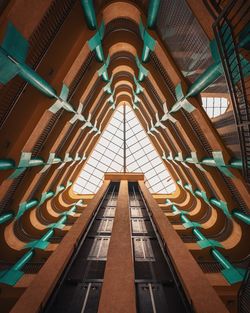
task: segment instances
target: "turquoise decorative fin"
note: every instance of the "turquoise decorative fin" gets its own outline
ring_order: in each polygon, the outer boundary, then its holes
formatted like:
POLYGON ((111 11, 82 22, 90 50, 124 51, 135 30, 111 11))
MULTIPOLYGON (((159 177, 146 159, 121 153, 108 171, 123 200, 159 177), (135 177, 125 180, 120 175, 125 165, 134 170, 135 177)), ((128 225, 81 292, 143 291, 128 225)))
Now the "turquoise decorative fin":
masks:
POLYGON ((35 240, 36 241, 32 241, 26 244, 24 248, 31 248, 36 249, 34 248, 41 250, 45 250, 48 246, 50 243, 49 241, 35 240))
POLYGON ((14 26, 11 22, 9 22, 7 28, 3 43, 2 44, 2 48, 12 57, 17 61, 23 63, 25 62, 28 52, 29 45, 28 42, 14 26))
POLYGON ((223 247, 220 242, 216 241, 217 240, 206 239, 205 240, 201 240, 197 241, 197 244, 203 249, 209 247, 223 247))
POLYGON ((69 93, 69 89, 67 85, 63 84, 60 95, 60 97, 63 101, 67 101, 69 93))
POLYGON ((223 155, 221 151, 214 151, 212 152, 214 160, 218 169, 226 176, 232 178, 234 177, 230 170, 227 167, 224 161, 223 155))
POLYGON ((227 281, 232 285, 236 283, 240 282, 244 279, 244 275, 242 269, 235 268, 231 267, 230 269, 225 269, 221 271, 222 274, 227 281))
POLYGON ((3 52, 0 47, 0 83, 5 85, 6 84, 19 73, 19 70, 17 66, 13 63, 10 60, 3 52))
POLYGON ((24 272, 17 270, 10 269, 10 270, 5 271, 1 271, 0 274, 0 283, 6 284, 7 285, 14 286, 21 278, 24 274, 24 272))

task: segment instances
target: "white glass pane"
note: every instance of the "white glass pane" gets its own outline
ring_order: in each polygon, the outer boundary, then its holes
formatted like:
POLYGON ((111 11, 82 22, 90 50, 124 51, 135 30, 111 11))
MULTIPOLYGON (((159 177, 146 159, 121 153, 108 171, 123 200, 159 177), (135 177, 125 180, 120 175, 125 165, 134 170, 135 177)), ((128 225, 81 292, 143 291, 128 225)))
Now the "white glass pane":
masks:
MULTIPOLYGON (((126 114, 125 118, 126 122, 126 170, 129 172, 141 172, 145 174, 145 183, 151 192, 172 193, 175 189, 175 185, 171 177, 165 167, 161 158, 156 151, 131 107, 126 106, 126 114)), ((98 143, 95 148, 90 157, 87 161, 77 181, 73 188, 74 192, 85 194, 97 192, 102 183, 105 172, 122 172, 124 164, 124 153, 123 149, 124 143, 123 107, 119 106, 113 116, 108 126, 101 136, 98 143)))

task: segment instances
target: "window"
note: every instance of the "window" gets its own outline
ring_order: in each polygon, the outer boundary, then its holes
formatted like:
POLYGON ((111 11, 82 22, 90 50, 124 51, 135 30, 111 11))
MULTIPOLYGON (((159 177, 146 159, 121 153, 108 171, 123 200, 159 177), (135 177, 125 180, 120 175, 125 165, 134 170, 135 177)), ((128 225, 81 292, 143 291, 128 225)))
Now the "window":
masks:
POLYGON ((124 106, 118 106, 110 122, 100 138, 94 150, 84 166, 82 171, 73 188, 74 192, 81 194, 96 193, 102 183, 105 172, 122 172, 124 169, 124 156, 126 153, 126 172, 142 172, 145 176, 145 184, 152 193, 172 193, 175 189, 175 184, 167 170, 161 158, 156 151, 139 121, 133 110, 130 106, 126 105, 125 108, 126 150, 124 155, 124 106))
POLYGON ((220 97, 202 97, 202 101, 203 105, 202 105, 207 114, 210 118, 213 118, 221 115, 226 112, 227 108, 228 108, 229 102, 226 98, 220 97))

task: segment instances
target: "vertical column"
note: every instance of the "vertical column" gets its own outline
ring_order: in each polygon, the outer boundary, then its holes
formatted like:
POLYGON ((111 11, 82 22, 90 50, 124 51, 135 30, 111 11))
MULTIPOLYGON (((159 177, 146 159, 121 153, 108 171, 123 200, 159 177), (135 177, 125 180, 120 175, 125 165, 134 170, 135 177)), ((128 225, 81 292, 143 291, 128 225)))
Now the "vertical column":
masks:
POLYGON ((134 277, 134 268, 132 251, 130 219, 128 200, 129 202, 128 189, 128 180, 121 180, 120 185, 115 216, 109 248, 102 289, 98 312, 99 313, 115 313, 124 312, 135 313, 136 311, 136 303, 134 277))
POLYGON ((138 183, 148 208, 152 214, 152 218, 162 240, 165 244, 166 248, 166 252, 170 258, 188 299, 195 312, 200 313, 214 313, 212 312, 228 313, 227 309, 208 281, 204 274, 174 229, 146 187, 143 181, 139 181, 138 183))

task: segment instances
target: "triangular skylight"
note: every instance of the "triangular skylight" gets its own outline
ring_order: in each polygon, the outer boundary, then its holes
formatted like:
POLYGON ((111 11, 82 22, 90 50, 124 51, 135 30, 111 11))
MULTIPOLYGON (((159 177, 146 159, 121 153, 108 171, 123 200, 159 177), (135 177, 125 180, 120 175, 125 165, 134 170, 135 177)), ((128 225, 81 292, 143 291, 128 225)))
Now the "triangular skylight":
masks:
POLYGON ((108 125, 101 136, 95 148, 85 164, 81 173, 73 187, 74 192, 80 194, 95 194, 102 184, 105 172, 124 172, 124 165, 126 168, 126 172, 142 172, 145 176, 145 183, 151 193, 160 193, 164 194, 171 193, 175 190, 175 185, 161 158, 150 141, 147 134, 144 130, 133 110, 129 105, 121 105, 115 111, 108 125), (124 137, 126 144, 126 150, 124 154, 124 137), (124 114, 125 115, 125 129, 124 127, 124 114), (124 156, 126 161, 124 163, 124 156), (125 137, 124 134, 124 128, 125 130, 125 137))

